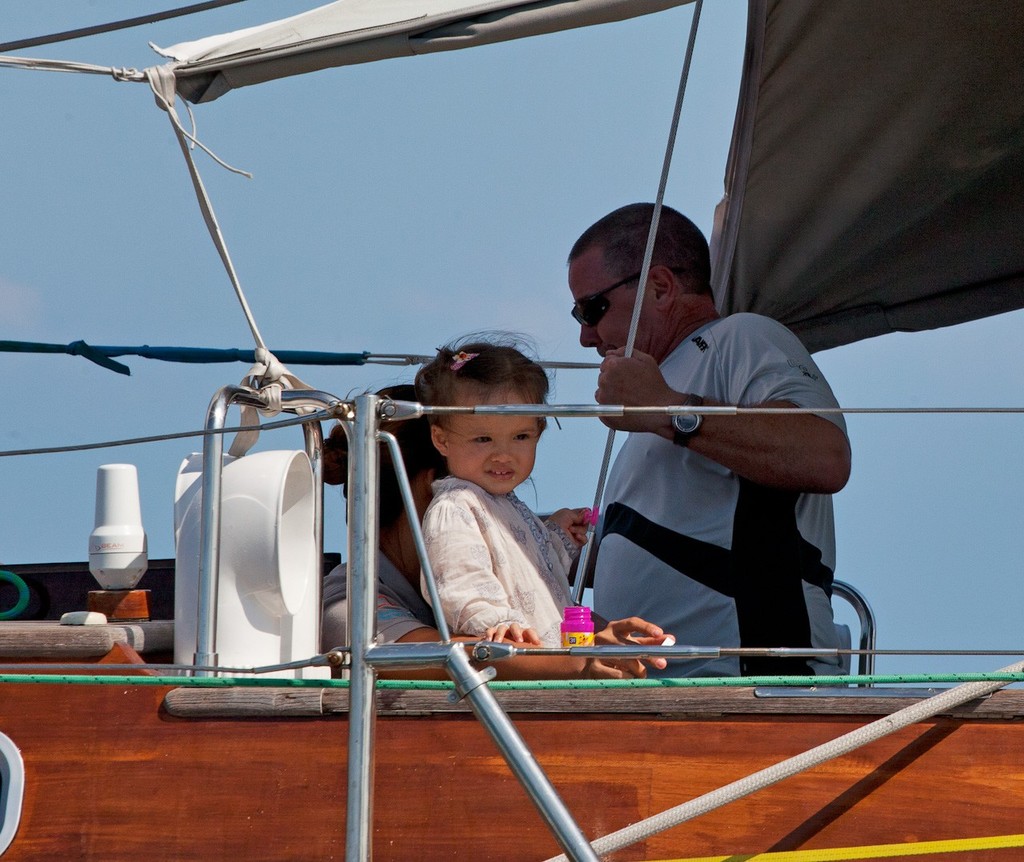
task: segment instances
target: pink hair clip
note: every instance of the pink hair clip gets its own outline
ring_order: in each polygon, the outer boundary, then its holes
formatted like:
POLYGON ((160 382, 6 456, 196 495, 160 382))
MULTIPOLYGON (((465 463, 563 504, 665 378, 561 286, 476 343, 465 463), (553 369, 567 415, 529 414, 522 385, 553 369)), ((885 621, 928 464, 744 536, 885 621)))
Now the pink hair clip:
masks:
POLYGON ((479 353, 470 353, 463 351, 461 351, 455 355, 450 368, 454 371, 458 371, 469 361, 479 356, 479 353))

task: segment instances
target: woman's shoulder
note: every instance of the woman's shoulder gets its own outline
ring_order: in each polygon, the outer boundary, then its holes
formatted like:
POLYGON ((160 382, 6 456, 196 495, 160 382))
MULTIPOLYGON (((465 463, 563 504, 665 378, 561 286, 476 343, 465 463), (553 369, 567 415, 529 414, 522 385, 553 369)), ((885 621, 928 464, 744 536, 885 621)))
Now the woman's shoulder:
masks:
POLYGON ((322 587, 322 603, 326 606, 346 599, 347 593, 347 563, 343 562, 333 568, 324 579, 322 587))

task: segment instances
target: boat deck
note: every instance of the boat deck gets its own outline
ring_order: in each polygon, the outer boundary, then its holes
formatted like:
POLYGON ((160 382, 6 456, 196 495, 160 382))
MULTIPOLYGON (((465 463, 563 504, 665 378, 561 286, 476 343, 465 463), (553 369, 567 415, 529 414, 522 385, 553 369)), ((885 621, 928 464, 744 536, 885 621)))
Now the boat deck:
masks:
MULTIPOLYGON (((348 691, 342 681, 280 681, 256 687, 197 687, 154 676, 135 647, 158 650, 166 647, 167 625, 74 627, 45 660, 81 661, 82 641, 108 636, 117 642, 94 662, 118 664, 86 679, 65 669, 16 669, 60 627, 38 623, 3 623, 0 638, 8 663, 0 680, 0 728, 21 750, 26 775, 22 823, 4 859, 223 859, 244 855, 259 860, 342 859, 345 851, 348 691)), ((931 862, 1006 862, 1021 851, 1020 799, 1024 798, 1024 691, 1006 689, 905 729, 612 854, 610 859, 739 859, 769 851, 808 852, 786 860, 813 860, 817 850, 886 845, 923 854, 931 862)), ((922 693, 880 689, 795 689, 491 683, 491 688, 588 837, 597 838, 818 746, 920 699, 922 693)), ((547 859, 560 849, 492 741, 464 703, 450 703, 443 684, 380 683, 375 724, 374 858, 388 860, 547 859)))

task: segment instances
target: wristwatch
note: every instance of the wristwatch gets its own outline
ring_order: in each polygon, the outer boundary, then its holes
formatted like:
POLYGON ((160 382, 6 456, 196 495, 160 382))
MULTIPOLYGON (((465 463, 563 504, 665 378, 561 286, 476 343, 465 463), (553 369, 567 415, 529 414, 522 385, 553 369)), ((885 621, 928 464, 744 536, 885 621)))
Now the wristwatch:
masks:
MULTIPOLYGON (((684 447, 688 446, 690 441, 700 430, 703 420, 703 414, 679 414, 671 417, 674 434, 673 439, 674 444, 684 447)), ((701 406, 705 403, 699 395, 690 394, 682 406, 701 406)))

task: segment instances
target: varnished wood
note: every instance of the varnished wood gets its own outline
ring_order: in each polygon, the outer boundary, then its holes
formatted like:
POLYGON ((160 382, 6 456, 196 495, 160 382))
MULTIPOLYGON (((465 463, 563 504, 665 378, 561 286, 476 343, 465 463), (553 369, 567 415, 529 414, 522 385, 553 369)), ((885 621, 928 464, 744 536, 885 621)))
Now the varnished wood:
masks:
POLYGON ((110 622, 150 620, 149 590, 133 589, 130 590, 94 590, 89 592, 87 605, 88 610, 104 614, 110 622))
POLYGON ((146 667, 146 660, 133 648, 125 644, 115 643, 109 652, 98 660, 97 665, 116 665, 118 670, 130 674, 138 672, 147 675, 155 675, 155 672, 146 667), (139 665, 139 670, 123 671, 123 665, 139 665))
MULTIPOLYGON (((850 715, 873 716, 890 714, 922 699, 893 688, 890 693, 855 697, 829 696, 826 690, 813 697, 763 696, 754 688, 571 689, 495 690, 496 699, 508 713, 603 714, 651 715, 677 719, 689 717, 704 718, 731 715, 850 715)), ((348 712, 348 692, 344 689, 313 690, 219 689, 180 688, 168 692, 164 706, 170 714, 182 717, 261 717, 279 714, 312 716, 348 712)), ((447 691, 382 689, 376 693, 379 716, 409 716, 471 712, 466 702, 450 703, 447 691)), ((1004 690, 945 712, 941 715, 979 718, 1024 719, 1024 690, 1004 690)))
MULTIPOLYGON (((311 708, 319 690, 224 691, 223 702, 261 702, 264 716, 181 718, 164 709, 196 691, 162 686, 24 684, 0 683, 0 727, 23 752, 27 779, 22 824, 5 860, 95 859, 102 860, 342 859, 344 852, 347 721, 340 691, 324 691, 323 716, 290 713, 311 708)), ((1024 790, 1024 720, 975 716, 937 719, 914 726, 615 855, 615 859, 660 859, 761 851, 935 840, 1017 833, 1024 790)), ((750 690, 703 691, 671 690, 673 701, 650 702, 648 690, 632 690, 633 708, 604 699, 605 712, 584 712, 580 706, 592 692, 556 692, 564 708, 514 715, 520 732, 589 837, 605 834, 846 733, 871 719, 867 713, 772 714, 750 690)), ((406 693, 389 692, 376 723, 374 854, 375 860, 545 859, 558 848, 482 727, 461 708, 410 716, 406 693)), ((946 862, 1008 862, 1014 852, 982 851, 949 856, 946 862)), ((1013 715, 1020 715, 1019 692, 1003 692, 983 702, 1013 715)), ((417 710, 442 707, 443 692, 418 692, 417 710)), ((780 699, 773 708, 805 709, 803 700, 780 699)))

